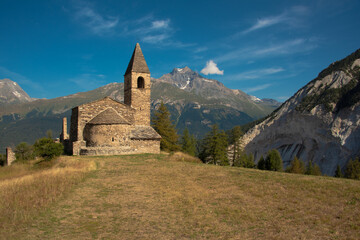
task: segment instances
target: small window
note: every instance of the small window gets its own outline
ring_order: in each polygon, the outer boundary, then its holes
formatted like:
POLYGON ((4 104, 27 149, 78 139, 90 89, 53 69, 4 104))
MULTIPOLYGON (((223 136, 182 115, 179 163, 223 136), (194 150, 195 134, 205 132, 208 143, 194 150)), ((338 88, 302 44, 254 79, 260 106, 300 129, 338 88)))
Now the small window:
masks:
POLYGON ((112 142, 116 141, 115 140, 113 136, 112 138, 112 142))
POLYGON ((138 77, 137 82, 138 89, 139 88, 145 88, 145 84, 144 79, 143 77, 138 77))

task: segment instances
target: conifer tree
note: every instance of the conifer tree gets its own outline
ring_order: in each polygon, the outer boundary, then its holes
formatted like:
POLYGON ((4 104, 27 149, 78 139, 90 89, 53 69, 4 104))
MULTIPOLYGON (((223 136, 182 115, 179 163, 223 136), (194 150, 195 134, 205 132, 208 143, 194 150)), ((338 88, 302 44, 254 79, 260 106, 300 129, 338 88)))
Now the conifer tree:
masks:
POLYGON ((170 119, 170 114, 168 110, 162 101, 159 108, 154 114, 154 116, 152 120, 152 125, 153 127, 162 138, 160 142, 160 146, 161 150, 168 151, 176 151, 180 150, 180 146, 178 144, 178 136, 175 127, 172 123, 170 119))
POLYGON ((310 160, 308 163, 305 173, 305 174, 310 175, 315 175, 319 176, 322 175, 320 168, 316 163, 314 163, 310 160))
POLYGON ((356 160, 350 160, 347 165, 345 173, 345 177, 348 178, 352 179, 356 179, 360 180, 360 162, 359 158, 354 159, 356 160))
POLYGON ((211 162, 214 164, 224 165, 228 165, 227 150, 228 143, 227 141, 227 137, 224 131, 220 131, 218 128, 217 124, 215 124, 205 138, 203 142, 203 154, 201 154, 204 162, 211 162))
POLYGON ((304 162, 299 159, 295 156, 293 160, 292 162, 291 160, 291 164, 287 167, 286 172, 298 174, 303 174, 305 173, 305 169, 304 162))
POLYGON ((266 170, 277 171, 282 171, 282 159, 280 154, 278 150, 274 149, 271 150, 270 149, 265 160, 265 168, 266 170))
POLYGON ((257 167, 257 168, 261 170, 265 170, 265 160, 263 156, 262 155, 258 162, 257 167))
POLYGON ((233 156, 231 165, 239 165, 238 161, 241 157, 242 154, 243 156, 243 153, 240 147, 241 141, 241 137, 243 134, 240 126, 236 126, 231 130, 229 139, 230 144, 233 144, 233 156), (235 163, 236 162, 238 163, 235 163))
POLYGON ((337 168, 336 168, 334 177, 340 178, 344 177, 343 176, 340 165, 337 165, 337 168))
POLYGON ((182 151, 192 156, 195 156, 196 154, 196 140, 194 136, 189 134, 189 132, 187 128, 185 128, 184 132, 183 130, 183 135, 181 141, 182 147, 182 151))

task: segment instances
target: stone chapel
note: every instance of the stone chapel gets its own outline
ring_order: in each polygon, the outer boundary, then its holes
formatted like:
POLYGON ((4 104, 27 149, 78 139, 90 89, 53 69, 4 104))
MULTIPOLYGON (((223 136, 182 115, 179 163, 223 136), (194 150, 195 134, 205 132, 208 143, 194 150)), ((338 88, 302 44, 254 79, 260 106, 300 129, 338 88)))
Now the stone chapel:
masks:
POLYGON ((124 78, 124 103, 119 102, 109 97, 83 104, 72 109, 70 132, 69 137, 67 133, 66 119, 63 120, 63 130, 60 136, 60 141, 64 143, 65 150, 68 154, 77 155, 116 155, 146 153, 160 153, 160 136, 150 125, 150 95, 151 91, 150 72, 142 52, 139 44, 137 43, 125 73, 124 78))

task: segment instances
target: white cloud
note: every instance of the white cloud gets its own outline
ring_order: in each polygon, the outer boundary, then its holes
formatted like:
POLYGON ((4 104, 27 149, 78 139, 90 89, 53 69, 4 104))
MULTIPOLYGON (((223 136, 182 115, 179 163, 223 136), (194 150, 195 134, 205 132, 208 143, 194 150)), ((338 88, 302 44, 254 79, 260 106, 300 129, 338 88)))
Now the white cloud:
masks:
POLYGON ((212 60, 208 61, 207 60, 206 66, 201 70, 201 74, 202 73, 206 75, 212 74, 223 75, 224 73, 224 71, 223 70, 219 70, 219 68, 218 68, 216 63, 212 60))
POLYGON ((152 22, 152 29, 165 29, 169 27, 170 20, 168 19, 166 20, 157 20, 152 22))
POLYGON ((154 44, 162 42, 169 37, 167 34, 160 34, 156 35, 147 35, 142 38, 142 41, 149 43, 150 43, 154 44))
POLYGON ((264 85, 259 85, 254 87, 248 88, 244 90, 245 92, 249 93, 258 91, 263 90, 270 87, 271 86, 273 85, 271 84, 262 84, 264 85))
POLYGON ((90 31, 97 35, 102 35, 110 33, 114 33, 115 29, 118 25, 119 21, 118 17, 107 16, 107 17, 103 16, 98 13, 93 9, 88 6, 83 6, 79 8, 78 7, 76 12, 75 13, 75 18, 90 29, 90 31))

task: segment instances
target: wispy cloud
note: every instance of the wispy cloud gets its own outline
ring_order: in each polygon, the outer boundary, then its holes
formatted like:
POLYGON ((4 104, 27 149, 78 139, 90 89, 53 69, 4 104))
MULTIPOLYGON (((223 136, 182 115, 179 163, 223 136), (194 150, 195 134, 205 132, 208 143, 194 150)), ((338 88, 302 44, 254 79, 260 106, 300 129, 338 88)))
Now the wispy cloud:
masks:
POLYGON ((317 47, 316 39, 309 39, 300 38, 292 40, 283 42, 262 47, 255 46, 251 47, 236 49, 229 52, 219 57, 214 59, 218 62, 223 62, 235 60, 246 59, 248 61, 252 59, 268 57, 273 57, 281 55, 286 55, 303 52, 307 52, 317 47))
POLYGON ((39 84, 20 74, 9 70, 7 68, 0 66, 0 76, 2 76, 2 78, 9 78, 9 79, 18 83, 21 85, 25 85, 30 87, 34 89, 39 91, 43 91, 44 90, 42 86, 39 84))
POLYGON ((109 36, 122 37, 135 37, 143 42, 156 45, 171 46, 180 48, 183 47, 191 46, 194 44, 185 44, 177 40, 173 39, 174 32, 175 32, 170 19, 159 19, 150 14, 142 17, 141 18, 129 19, 121 21, 121 16, 110 16, 99 12, 89 2, 81 1, 74 4, 75 11, 73 12, 74 18, 77 22, 86 27, 93 34, 100 36, 109 36))
POLYGON ((286 21, 287 18, 285 14, 280 14, 282 15, 267 17, 268 18, 258 19, 257 21, 254 25, 242 32, 244 34, 246 34, 262 28, 270 27, 271 26, 286 21))
POLYGON ((217 64, 212 60, 206 62, 206 66, 201 70, 201 74, 202 73, 206 75, 213 74, 219 75, 223 75, 224 73, 224 71, 219 69, 217 66, 217 64))
POLYGON ((105 83, 105 80, 106 76, 102 74, 98 74, 84 73, 86 74, 82 74, 73 78, 70 78, 69 81, 74 83, 84 91, 89 90, 91 90, 101 86, 105 83))
POLYGON ((235 80, 242 80, 257 79, 262 78, 266 76, 271 75, 285 71, 283 68, 279 67, 277 68, 267 68, 254 70, 248 71, 238 74, 230 76, 228 76, 228 78, 230 77, 235 80))
POLYGON ((83 24, 88 27, 89 30, 96 35, 113 34, 117 27, 119 23, 119 19, 118 17, 110 16, 103 16, 101 15, 89 6, 79 6, 76 11, 75 14, 75 19, 76 19, 83 24))
POLYGON ((250 93, 266 89, 270 87, 271 86, 273 85, 271 84, 264 84, 260 85, 253 87, 245 89, 243 90, 247 93, 250 93))
POLYGON ((303 16, 309 12, 308 8, 303 6, 295 6, 291 8, 286 10, 280 14, 278 15, 265 17, 257 19, 257 20, 252 26, 245 30, 240 33, 245 34, 247 34, 254 31, 261 29, 270 27, 279 24, 283 24, 288 25, 293 27, 295 26, 299 26, 303 18, 303 16))

